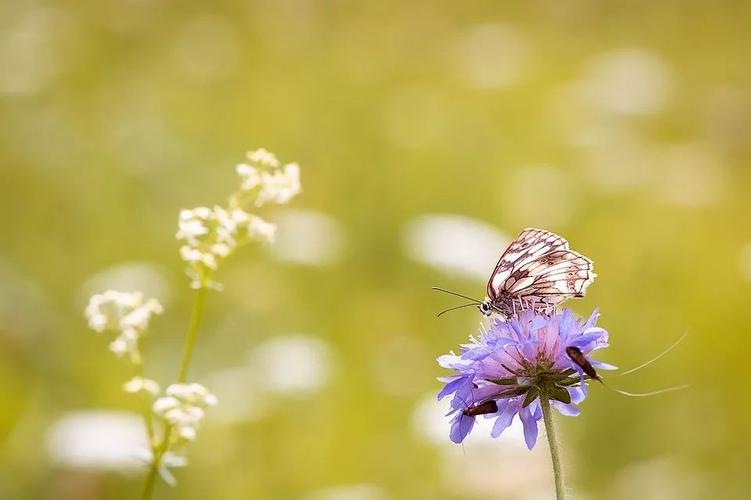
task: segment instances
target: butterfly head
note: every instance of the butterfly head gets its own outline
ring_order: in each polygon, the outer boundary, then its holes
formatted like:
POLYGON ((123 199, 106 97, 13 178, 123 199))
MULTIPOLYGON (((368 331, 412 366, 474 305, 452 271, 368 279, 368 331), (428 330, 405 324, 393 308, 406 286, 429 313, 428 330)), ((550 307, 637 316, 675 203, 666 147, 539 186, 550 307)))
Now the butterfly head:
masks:
POLYGON ((478 304, 477 306, 480 311, 484 316, 488 317, 491 315, 492 311, 492 307, 490 299, 486 299, 486 300, 478 304))

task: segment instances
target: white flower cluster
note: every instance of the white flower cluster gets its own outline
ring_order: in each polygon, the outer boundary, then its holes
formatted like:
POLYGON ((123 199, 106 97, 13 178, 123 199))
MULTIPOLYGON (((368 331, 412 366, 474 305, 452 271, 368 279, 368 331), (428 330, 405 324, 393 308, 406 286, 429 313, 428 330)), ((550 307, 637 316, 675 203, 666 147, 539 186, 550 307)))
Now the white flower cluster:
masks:
POLYGON ((220 261, 228 256, 240 245, 251 240, 273 241, 276 226, 248 211, 270 202, 281 204, 286 203, 301 191, 298 165, 293 163, 282 165, 273 154, 263 149, 247 153, 247 162, 237 166, 237 171, 242 180, 240 189, 229 197, 228 206, 201 207, 182 210, 179 215, 177 237, 182 244, 180 251, 182 259, 188 263, 193 289, 207 285, 209 273, 216 270, 220 261))
POLYGON ((263 149, 247 153, 248 163, 243 163, 237 166, 236 170, 242 179, 240 196, 236 195, 233 199, 237 202, 241 199, 253 198, 253 203, 257 208, 268 202, 273 202, 279 204, 285 204, 301 191, 299 167, 296 163, 281 165, 275 155, 263 149))
POLYGON ((129 354, 132 362, 138 364, 142 360, 138 348, 138 341, 147 329, 152 315, 162 313, 163 309, 160 303, 154 298, 144 301, 143 295, 139 292, 122 292, 109 290, 102 293, 93 295, 90 299, 85 311, 90 327, 96 332, 111 331, 118 331, 119 335, 110 344, 110 350, 119 356, 129 354))
POLYGON ((161 391, 161 387, 156 381, 138 376, 135 376, 123 385, 123 389, 127 392, 132 393, 136 393, 145 392, 154 396, 158 395, 161 391))
POLYGON ((205 407, 217 405, 217 398, 202 385, 197 383, 180 383, 171 385, 165 390, 166 395, 157 399, 154 403, 152 408, 153 412, 174 427, 178 439, 190 441, 195 438, 199 426, 205 415, 205 407))
POLYGON ((216 205, 213 209, 206 207, 182 210, 179 216, 177 238, 184 243, 180 249, 181 258, 189 264, 190 275, 193 279, 193 288, 199 288, 203 283, 202 278, 218 268, 218 262, 227 257, 241 244, 254 239, 272 241, 276 227, 257 216, 246 212, 240 208, 226 209, 216 205))

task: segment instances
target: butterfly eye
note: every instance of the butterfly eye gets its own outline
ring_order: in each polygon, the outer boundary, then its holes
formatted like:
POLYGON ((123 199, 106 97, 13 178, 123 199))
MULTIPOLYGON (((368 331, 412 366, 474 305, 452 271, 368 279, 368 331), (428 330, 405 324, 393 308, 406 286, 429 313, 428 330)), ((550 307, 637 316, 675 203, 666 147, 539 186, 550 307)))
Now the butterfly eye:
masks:
POLYGON ((489 304, 485 302, 479 304, 478 307, 482 314, 486 316, 490 316, 491 312, 491 309, 489 304))

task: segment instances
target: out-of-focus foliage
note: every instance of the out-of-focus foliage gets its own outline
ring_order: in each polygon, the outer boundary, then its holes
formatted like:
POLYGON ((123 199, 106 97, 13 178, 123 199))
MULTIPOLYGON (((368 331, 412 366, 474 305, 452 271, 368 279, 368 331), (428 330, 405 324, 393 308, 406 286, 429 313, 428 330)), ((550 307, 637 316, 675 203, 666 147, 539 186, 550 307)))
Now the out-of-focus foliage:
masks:
POLYGON ((690 382, 690 391, 632 400, 594 386, 579 418, 560 418, 569 485, 579 498, 658 499, 748 498, 751 325, 751 124, 750 5, 746 2, 435 2, 193 1, 140 0, 68 1, 0 2, 0 212, 0 498, 135 498, 144 479, 122 453, 139 433, 129 413, 139 411, 138 400, 120 390, 131 369, 107 351, 107 339, 88 330, 82 311, 89 294, 108 287, 143 290, 166 305, 142 344, 148 375, 167 384, 175 375, 192 300, 174 236, 180 208, 222 202, 237 182, 233 168, 247 150, 263 146, 301 164, 304 194, 269 217, 280 223, 277 247, 244 248, 218 273, 226 291, 210 295, 191 375, 220 397, 190 452, 190 467, 175 471, 178 487, 158 486, 157 498, 301 498, 307 499, 474 498, 545 498, 552 487, 543 445, 530 454, 512 436, 489 442, 478 430, 462 449, 449 444, 441 409, 432 399, 442 372, 433 360, 476 331, 480 315, 469 308, 437 320, 434 313, 456 302, 429 290, 438 284, 483 298, 484 280, 503 244, 524 226, 538 225, 561 233, 594 261, 599 276, 585 299, 570 304, 583 315, 598 305, 612 340, 606 361, 628 368, 654 355, 688 329, 688 340, 656 365, 611 384, 634 391, 690 382))

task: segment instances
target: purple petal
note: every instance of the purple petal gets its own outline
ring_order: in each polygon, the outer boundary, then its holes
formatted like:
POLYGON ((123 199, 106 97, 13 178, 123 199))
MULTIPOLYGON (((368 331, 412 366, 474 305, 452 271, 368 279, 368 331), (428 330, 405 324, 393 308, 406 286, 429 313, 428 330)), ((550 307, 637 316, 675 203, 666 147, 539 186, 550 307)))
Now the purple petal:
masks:
POLYGON ((454 419, 452 422, 450 433, 450 437, 451 441, 458 444, 462 442, 474 427, 475 421, 474 417, 467 416, 460 412, 454 419))
POLYGON ((543 418, 541 406, 538 398, 531 403, 529 407, 528 407, 533 417, 536 421, 538 421, 543 418))
POLYGON ((523 408, 519 413, 520 418, 523 425, 525 441, 528 448, 531 450, 534 446, 536 442, 538 434, 538 430, 537 421, 531 413, 528 408, 523 408))
POLYGON ((566 404, 559 401, 552 401, 551 404, 553 406, 562 414, 568 416, 577 416, 582 412, 576 405, 572 404, 566 404))
POLYGON ((518 318, 512 318, 508 325, 510 326, 511 330, 519 341, 523 341, 526 339, 526 335, 524 334, 524 330, 520 321, 518 318))
POLYGON ((598 335, 599 337, 594 341, 592 347, 591 345, 592 350, 603 348, 608 346, 608 333, 605 329, 598 327, 594 327, 583 331, 583 335, 598 335))
POLYGON ((480 401, 492 398, 493 397, 506 390, 506 387, 499 385, 488 383, 472 389, 472 399, 475 401, 480 401))
POLYGON ((455 392, 460 389, 462 385, 466 383, 467 376, 457 376, 455 379, 447 383, 442 390, 438 393, 437 398, 439 400, 446 396, 455 392))
POLYGON ((568 338, 580 331, 578 323, 576 317, 570 309, 564 309, 560 317, 560 321, 558 325, 559 334, 564 340, 568 340, 568 338))
POLYGON ((596 360, 590 358, 589 360, 591 365, 597 368, 599 368, 605 370, 616 370, 619 368, 615 366, 608 363, 596 360))
POLYGON ((471 367, 473 362, 471 361, 464 360, 459 356, 452 354, 448 354, 437 357, 438 365, 445 368, 459 370, 465 369, 471 367))
POLYGON ((521 350, 523 355, 529 360, 533 360, 537 357, 538 343, 538 339, 534 339, 524 342, 521 346, 521 350))
POLYGON ((588 385, 584 377, 584 373, 582 373, 580 385, 580 389, 583 393, 585 397, 588 395, 588 385))
POLYGON ((597 309, 594 309, 590 316, 585 323, 583 327, 583 331, 584 330, 594 327, 594 326, 599 318, 600 315, 599 308, 595 308, 597 309))
POLYGON ((493 438, 499 437, 504 430, 512 423, 514 417, 518 411, 518 407, 515 402, 507 401, 502 403, 503 407, 499 406, 499 412, 498 417, 492 429, 491 434, 493 438))
POLYGON ((476 361, 481 360, 491 355, 493 351, 489 348, 485 347, 480 347, 467 350, 461 356, 462 360, 469 360, 476 361))
POLYGON ((568 345, 577 347, 585 354, 589 353, 593 348, 596 341, 600 339, 602 335, 599 333, 592 333, 588 334, 584 334, 577 338, 573 339, 568 342, 568 345))
POLYGON ((568 390, 573 404, 578 404, 585 399, 586 395, 584 390, 579 387, 569 387, 568 390))
POLYGON ((517 344, 518 342, 514 340, 507 337, 497 337, 488 341, 488 345, 494 348, 502 348, 511 345, 517 344))
POLYGON ((535 316, 531 322, 530 327, 531 330, 538 330, 543 328, 547 326, 548 322, 548 321, 545 317, 541 316, 535 316))
POLYGON ((451 368, 451 366, 455 360, 460 359, 459 357, 453 354, 445 354, 438 357, 437 361, 439 365, 445 368, 451 368))

